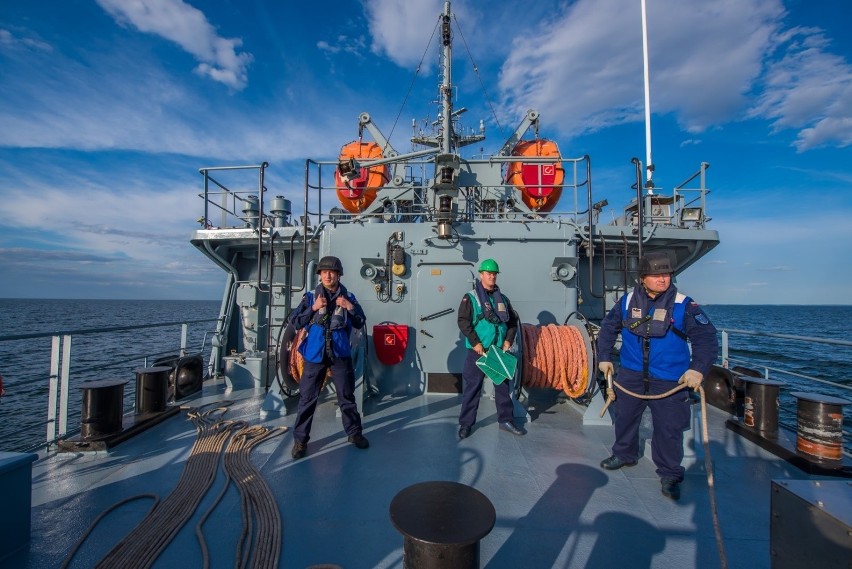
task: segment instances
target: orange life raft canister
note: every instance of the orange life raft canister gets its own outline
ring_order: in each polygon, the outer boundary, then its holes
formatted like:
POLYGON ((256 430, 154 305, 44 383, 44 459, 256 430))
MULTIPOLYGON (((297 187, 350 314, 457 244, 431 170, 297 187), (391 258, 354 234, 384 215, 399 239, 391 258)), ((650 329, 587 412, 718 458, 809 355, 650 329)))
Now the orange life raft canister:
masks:
MULTIPOLYGON (((335 182, 338 199, 343 207, 351 213, 359 213, 365 210, 375 199, 377 190, 387 182, 387 165, 380 165, 367 168, 361 168, 358 177, 347 181, 340 173, 339 168, 335 170, 335 182)), ((342 147, 339 158, 340 162, 347 162, 353 158, 357 161, 378 159, 382 157, 381 147, 375 142, 366 142, 354 141, 342 147)))
MULTIPOLYGON (((549 212, 555 207, 561 195, 564 176, 564 171, 561 161, 553 163, 534 163, 510 162, 507 173, 507 182, 520 189, 522 200, 529 208, 539 212, 549 212)), ((556 142, 545 139, 540 139, 532 141, 522 141, 516 144, 512 152, 512 156, 535 157, 559 157, 560 153, 556 142)))

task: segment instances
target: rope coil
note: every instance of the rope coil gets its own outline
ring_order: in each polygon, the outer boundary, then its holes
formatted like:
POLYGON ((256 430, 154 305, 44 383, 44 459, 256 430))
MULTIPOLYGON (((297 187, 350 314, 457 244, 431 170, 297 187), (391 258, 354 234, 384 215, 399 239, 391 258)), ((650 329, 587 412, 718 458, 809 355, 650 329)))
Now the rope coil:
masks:
POLYGON ((529 324, 521 324, 521 333, 522 349, 524 356, 522 374, 524 386, 531 388, 549 388, 564 391, 570 398, 577 398, 585 393, 589 385, 588 358, 583 337, 577 328, 569 325, 563 326, 552 324, 541 326, 529 324))
MULTIPOLYGON (((267 483, 249 459, 253 449, 270 438, 286 431, 287 427, 271 429, 261 426, 250 426, 246 422, 219 420, 217 416, 227 411, 227 404, 209 410, 189 409, 186 415, 195 425, 196 439, 176 487, 164 500, 158 501, 138 524, 97 563, 97 569, 145 569, 151 567, 193 515, 215 480, 221 461, 226 477, 226 484, 209 510, 203 515, 196 528, 205 567, 209 567, 209 556, 201 527, 233 481, 241 496, 243 527, 236 553, 236 566, 272 569, 277 568, 281 549, 281 520, 276 501, 267 483)), ((148 494, 123 500, 112 506, 96 518, 64 560, 62 567, 67 567, 81 546, 104 516, 119 506, 139 497, 158 497, 148 494)))

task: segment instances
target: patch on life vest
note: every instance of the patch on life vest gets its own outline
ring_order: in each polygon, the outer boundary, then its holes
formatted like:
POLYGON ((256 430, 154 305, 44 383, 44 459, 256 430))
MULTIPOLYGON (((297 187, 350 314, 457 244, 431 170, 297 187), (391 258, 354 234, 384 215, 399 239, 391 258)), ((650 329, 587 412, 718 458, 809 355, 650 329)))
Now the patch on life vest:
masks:
POLYGON ((504 303, 500 302, 498 302, 497 307, 497 311, 500 312, 504 312, 506 311, 506 307, 504 303))
POLYGON ((640 308, 635 308, 635 307, 631 309, 631 318, 641 318, 642 316, 642 312, 640 308))
POLYGON ((659 309, 659 308, 654 310, 653 316, 653 320, 658 321, 663 321, 666 319, 667 311, 664 309, 659 309))
POLYGON ((707 317, 703 313, 699 313, 694 316, 695 321, 703 325, 709 324, 709 321, 707 317))

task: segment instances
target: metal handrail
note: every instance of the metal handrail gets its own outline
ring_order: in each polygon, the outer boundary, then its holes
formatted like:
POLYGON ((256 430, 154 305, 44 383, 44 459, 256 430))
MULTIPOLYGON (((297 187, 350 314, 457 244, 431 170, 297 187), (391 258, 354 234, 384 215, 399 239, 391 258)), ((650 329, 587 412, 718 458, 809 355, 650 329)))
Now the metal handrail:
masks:
MULTIPOLYGON (((191 324, 217 322, 218 318, 207 319, 175 321, 103 328, 91 328, 0 336, 0 343, 5 342, 43 338, 52 338, 52 344, 48 382, 48 406, 46 422, 37 422, 37 426, 46 427, 46 437, 44 441, 28 447, 26 452, 55 444, 59 439, 75 433, 80 429, 68 429, 68 400, 72 355, 71 348, 73 336, 80 336, 175 326, 181 326, 180 355, 187 355, 187 326, 191 324)), ((153 353, 133 355, 120 360, 111 360, 109 364, 86 368, 88 372, 104 370, 119 364, 141 359, 147 364, 148 360, 174 351, 168 350, 153 353)), ((209 336, 205 331, 199 353, 203 352, 209 336)), ((21 382, 26 385, 38 380, 38 376, 21 382)))
MULTIPOLYGON (((735 329, 720 329, 722 339, 721 356, 722 367, 728 369, 731 363, 736 363, 761 368, 765 379, 770 379, 770 371, 775 373, 828 385, 836 389, 852 392, 852 386, 829 380, 823 379, 768 365, 747 359, 731 357, 728 337, 731 333, 745 335, 774 338, 820 344, 852 347, 852 341, 787 334, 735 329)), ((852 433, 849 429, 842 427, 842 432, 845 437, 849 437, 852 433)), ((844 448, 842 453, 849 458, 852 454, 844 448)), ((796 427, 793 425, 785 425, 789 427, 796 427)))
POLYGON ((208 322, 214 322, 219 319, 214 318, 212 319, 186 320, 160 323, 139 325, 125 326, 105 328, 93 328, 64 331, 57 331, 27 334, 0 336, 0 342, 14 340, 42 338, 66 335, 80 335, 95 334, 118 331, 122 331, 151 328, 208 322))

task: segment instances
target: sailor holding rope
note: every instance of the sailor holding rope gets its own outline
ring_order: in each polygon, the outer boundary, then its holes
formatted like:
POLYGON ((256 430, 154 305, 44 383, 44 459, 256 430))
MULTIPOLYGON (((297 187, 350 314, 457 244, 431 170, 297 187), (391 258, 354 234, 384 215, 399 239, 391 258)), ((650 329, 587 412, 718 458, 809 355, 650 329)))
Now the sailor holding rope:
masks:
POLYGON ((600 370, 608 380, 613 374, 612 351, 620 331, 622 338, 618 381, 621 391, 613 406, 615 437, 611 456, 601 462, 601 467, 610 471, 637 464, 640 424, 645 407, 650 406, 653 424, 652 457, 661 480, 661 493, 676 501, 680 496, 680 486, 685 470, 681 464, 683 457, 683 432, 690 426, 690 397, 687 391, 678 391, 660 398, 679 383, 697 391, 718 355, 717 330, 699 306, 672 285, 672 264, 666 253, 654 252, 644 256, 639 263, 640 284, 618 301, 603 320, 597 343, 600 370))

